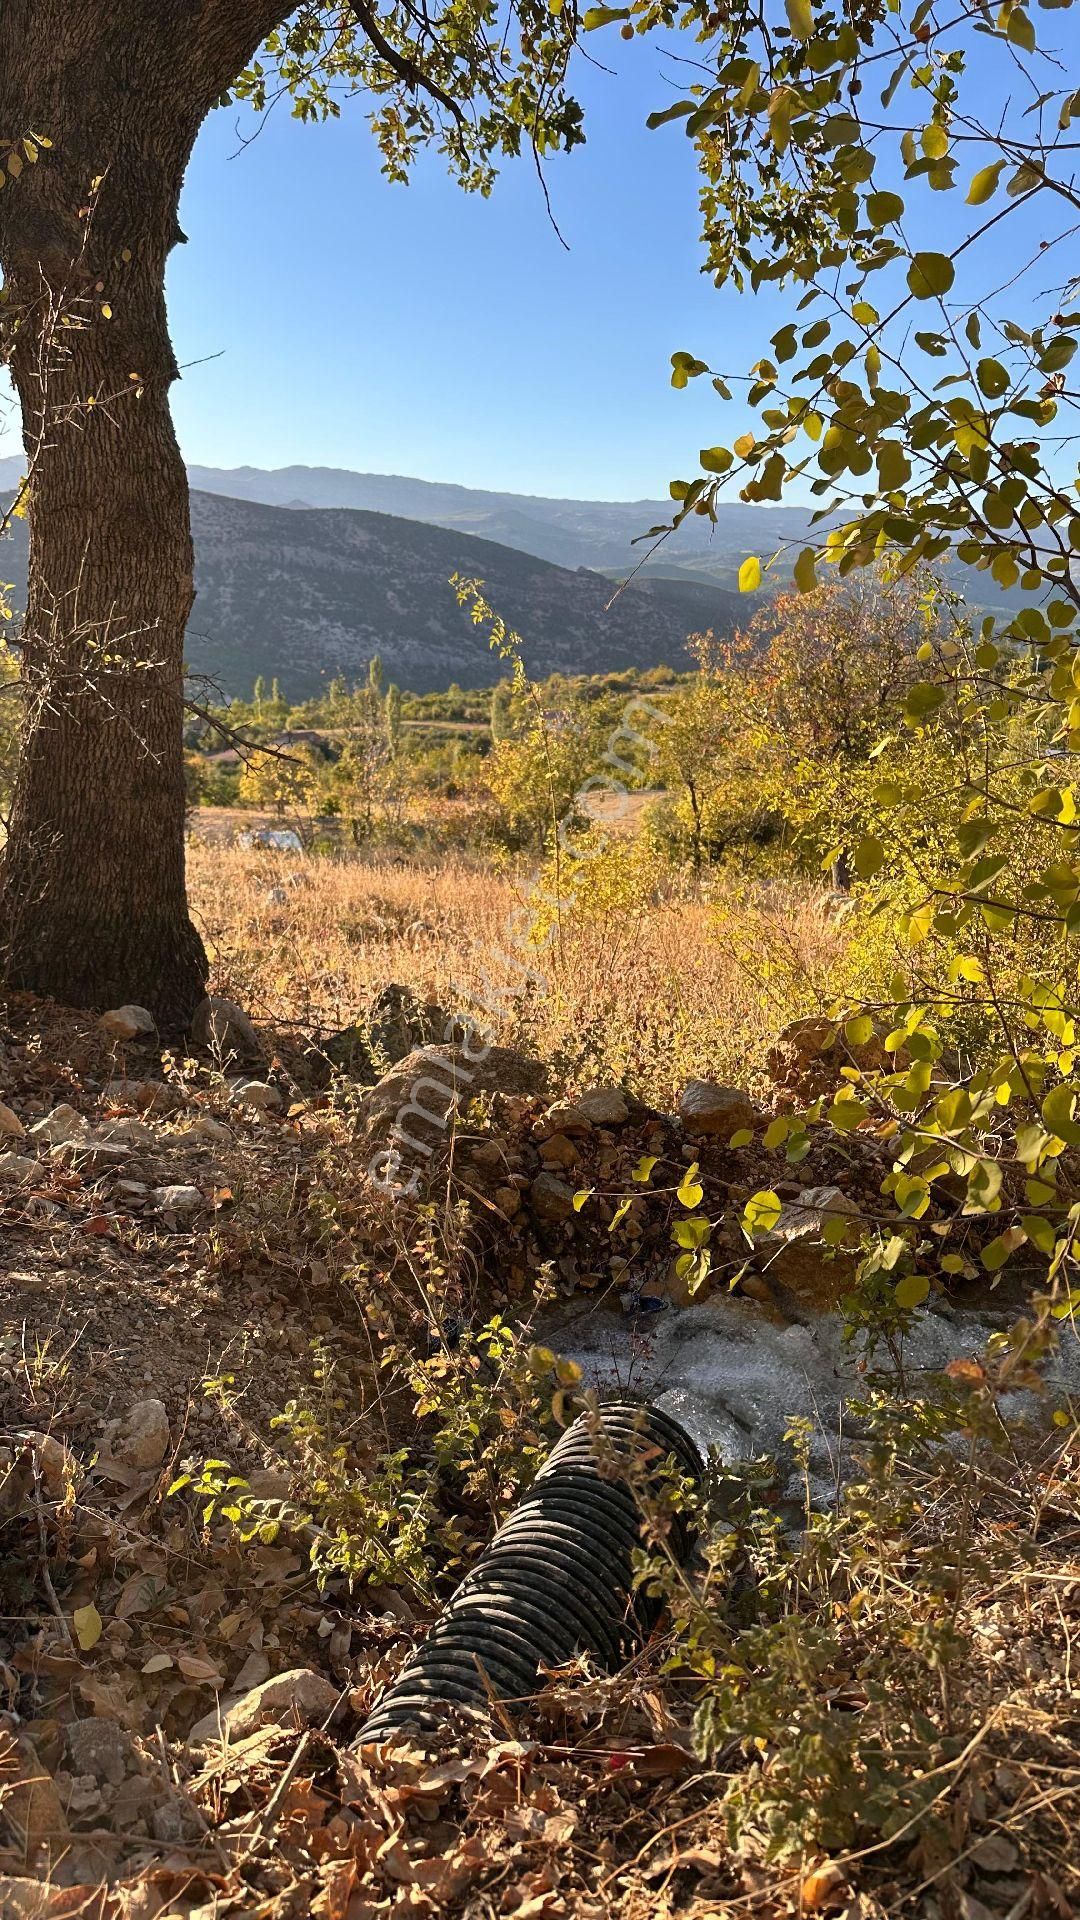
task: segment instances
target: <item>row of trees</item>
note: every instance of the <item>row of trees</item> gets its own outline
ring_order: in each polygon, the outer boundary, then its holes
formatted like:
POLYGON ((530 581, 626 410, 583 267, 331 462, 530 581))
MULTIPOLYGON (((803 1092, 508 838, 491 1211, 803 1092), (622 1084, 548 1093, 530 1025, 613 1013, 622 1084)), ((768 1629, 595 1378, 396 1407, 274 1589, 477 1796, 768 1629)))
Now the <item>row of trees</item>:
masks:
MULTIPOLYGON (((377 831, 404 836, 431 792, 473 803, 479 849, 494 836, 502 845, 544 855, 582 785, 608 764, 604 757, 630 696, 642 733, 625 784, 654 799, 656 841, 676 862, 697 871, 739 849, 771 847, 774 860, 816 866, 853 778, 901 722, 906 698, 923 673, 919 652, 939 646, 951 616, 950 598, 934 580, 893 579, 881 568, 871 580, 833 583, 808 596, 779 595, 730 643, 705 633, 691 642, 697 671, 651 673, 647 688, 632 676, 552 678, 538 686, 505 679, 488 696, 489 725, 411 719, 415 703, 385 683, 377 657, 357 687, 335 680, 321 699, 291 709, 280 690, 257 685, 251 702, 235 702, 220 719, 268 742, 248 753, 227 792, 219 791, 214 761, 191 756, 193 797, 238 802, 295 816, 339 816, 359 844, 377 831)), ((481 712, 483 696, 457 692, 424 707, 481 712)))
MULTIPOLYGON (((386 685, 381 658, 373 656, 365 679, 351 689, 342 676, 332 681, 320 706, 334 741, 313 745, 285 734, 282 743, 250 749, 245 756, 237 796, 242 804, 271 809, 279 814, 324 812, 341 815, 348 823, 357 842, 371 836, 377 817, 396 817, 403 789, 398 770, 402 728, 402 694, 395 684, 386 685)), ((250 709, 255 725, 284 727, 290 711, 275 682, 275 697, 270 702, 257 681, 250 709)), ((244 716, 230 707, 230 722, 244 716)))

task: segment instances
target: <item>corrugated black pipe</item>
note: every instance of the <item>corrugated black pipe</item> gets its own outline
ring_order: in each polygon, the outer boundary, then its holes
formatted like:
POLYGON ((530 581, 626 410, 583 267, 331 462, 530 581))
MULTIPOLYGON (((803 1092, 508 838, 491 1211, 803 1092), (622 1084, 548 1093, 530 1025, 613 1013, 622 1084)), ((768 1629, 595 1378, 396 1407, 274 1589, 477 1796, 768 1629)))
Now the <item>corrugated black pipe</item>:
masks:
MULTIPOLYGON (((558 1441, 530 1491, 505 1522, 415 1654, 377 1704, 358 1737, 361 1742, 384 1740, 403 1728, 434 1732, 442 1725, 446 1702, 482 1711, 491 1699, 525 1699, 535 1692, 541 1669, 557 1667, 585 1651, 609 1671, 621 1665, 653 1625, 657 1607, 632 1589, 632 1554, 643 1542, 642 1517, 625 1468, 636 1460, 642 1488, 658 1488, 662 1472, 672 1465, 698 1482, 704 1469, 698 1448, 678 1422, 656 1407, 612 1401, 599 1409, 604 1442, 597 1444, 593 1416, 581 1415, 558 1441), (611 1477, 599 1455, 610 1452, 625 1464, 623 1476, 611 1477)), ((693 1543, 689 1526, 677 1515, 670 1540, 676 1554, 685 1559, 693 1543)))

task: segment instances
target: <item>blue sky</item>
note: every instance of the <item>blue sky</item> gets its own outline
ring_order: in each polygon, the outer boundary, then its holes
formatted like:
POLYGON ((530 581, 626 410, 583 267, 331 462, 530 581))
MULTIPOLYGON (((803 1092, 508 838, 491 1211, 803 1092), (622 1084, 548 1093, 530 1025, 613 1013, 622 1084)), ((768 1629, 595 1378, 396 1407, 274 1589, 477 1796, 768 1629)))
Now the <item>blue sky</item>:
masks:
MULTIPOLYGON (((587 144, 545 169, 555 213, 570 248, 565 252, 548 221, 531 157, 506 166, 489 200, 460 193, 434 155, 422 160, 408 189, 383 180, 361 100, 346 102, 340 121, 303 127, 283 103, 261 119, 241 105, 212 114, 196 146, 181 208, 188 244, 174 250, 168 279, 173 336, 184 374, 173 395, 181 443, 189 461, 217 466, 332 465, 526 492, 618 499, 662 496, 671 477, 693 477, 700 446, 731 442, 752 420, 699 381, 680 393, 670 388, 670 354, 688 348, 721 370, 740 374, 766 349, 770 333, 794 311, 794 296, 721 293, 701 274, 695 155, 678 123, 649 132, 645 116, 681 95, 690 74, 649 42, 590 34, 577 66, 577 91, 586 108, 587 144)), ((964 232, 963 195, 934 197, 918 214, 939 248, 964 232)), ((0 416, 0 454, 18 450, 11 412, 0 416)), ((973 169, 985 157, 968 147, 962 162, 973 169)), ((990 285, 1001 268, 996 236, 990 285)), ((877 184, 893 184, 887 160, 877 184)))
POLYGON ((531 159, 507 166, 488 201, 459 192, 432 156, 405 189, 383 181, 361 102, 347 103, 340 122, 302 127, 282 105, 267 117, 256 140, 239 149, 259 123, 246 107, 218 111, 203 129, 189 174, 180 218, 190 241, 173 254, 169 291, 175 347, 187 369, 173 399, 187 459, 217 466, 324 464, 539 493, 618 498, 664 494, 670 477, 695 473, 697 448, 723 438, 733 415, 701 388, 671 390, 669 355, 681 347, 740 369, 757 355, 772 322, 766 304, 718 294, 701 272, 693 150, 678 126, 648 132, 645 114, 675 98, 678 69, 606 32, 590 42, 618 75, 581 61, 577 76, 587 115, 588 143, 546 169, 554 210, 571 249, 565 252, 548 223, 531 159))

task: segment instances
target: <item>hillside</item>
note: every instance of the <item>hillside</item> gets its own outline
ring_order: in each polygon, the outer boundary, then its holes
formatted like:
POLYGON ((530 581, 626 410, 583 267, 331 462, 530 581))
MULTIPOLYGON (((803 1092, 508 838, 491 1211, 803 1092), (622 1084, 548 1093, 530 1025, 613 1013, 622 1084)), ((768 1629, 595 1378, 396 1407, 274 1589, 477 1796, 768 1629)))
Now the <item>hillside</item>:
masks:
MULTIPOLYGON (((345 507, 389 513, 493 540, 567 567, 586 566, 626 574, 642 557, 645 546, 632 544, 652 526, 667 523, 673 510, 670 498, 609 502, 525 495, 422 480, 404 476, 358 473, 333 468, 292 466, 278 470, 190 468, 192 485, 204 491, 282 506, 345 507)), ((715 529, 707 519, 692 518, 661 549, 667 570, 692 558, 711 571, 729 572, 748 551, 771 550, 785 541, 805 537, 809 514, 801 508, 764 508, 733 503, 720 507, 715 529)))
MULTIPOLYGON (((642 538, 651 527, 667 525, 674 509, 669 498, 606 502, 489 491, 407 477, 296 465, 277 470, 190 468, 191 484, 205 492, 288 507, 347 507, 404 517, 484 538, 568 568, 589 567, 619 580, 640 566, 637 578, 722 586, 736 593, 738 569, 748 553, 763 558, 822 539, 822 527, 812 525, 810 508, 796 505, 756 505, 735 500, 717 503, 715 525, 706 517, 692 516, 649 555, 650 543, 642 538)), ((977 573, 950 560, 946 573, 968 601, 973 613, 1012 614, 1032 598, 1020 589, 1002 590, 987 573, 977 573)))
MULTIPOLYGON (((335 672, 358 673, 372 652, 382 653, 388 675, 418 692, 445 687, 451 680, 474 686, 494 683, 503 671, 482 633, 457 605, 448 579, 455 572, 484 579, 491 602, 524 639, 530 672, 606 672, 629 666, 685 665, 685 636, 703 627, 728 630, 737 614, 737 597, 708 582, 659 579, 634 583, 608 608, 612 583, 595 572, 568 570, 487 540, 384 514, 343 509, 292 510, 196 492, 192 500, 198 597, 189 630, 188 664, 231 694, 248 690, 257 675, 279 676, 294 699, 313 695, 335 672)), ((1 569, 20 597, 25 585, 25 525, 17 522, 1 569)))
MULTIPOLYGON (((246 691, 257 673, 286 678, 291 698, 309 697, 337 670, 347 673, 377 649, 395 678, 420 693, 457 681, 476 687, 499 677, 484 641, 456 607, 446 581, 454 570, 485 578, 493 604, 523 634, 530 671, 607 672, 630 666, 685 665, 684 638, 706 626, 725 633, 754 609, 736 587, 738 568, 748 552, 766 556, 814 537, 806 509, 728 503, 717 508, 717 526, 695 515, 642 566, 647 547, 632 543, 671 514, 671 501, 609 502, 544 498, 322 467, 216 469, 192 466, 199 599, 190 628, 189 661, 230 692, 246 691), (640 565, 632 587, 605 613, 612 584, 640 565)), ((1014 613, 1030 597, 952 562, 948 572, 973 612, 1014 613)), ((23 585, 25 530, 16 526, 14 543, 3 550, 0 575, 23 585)), ((12 489, 22 469, 20 458, 0 458, 0 500, 12 489)))

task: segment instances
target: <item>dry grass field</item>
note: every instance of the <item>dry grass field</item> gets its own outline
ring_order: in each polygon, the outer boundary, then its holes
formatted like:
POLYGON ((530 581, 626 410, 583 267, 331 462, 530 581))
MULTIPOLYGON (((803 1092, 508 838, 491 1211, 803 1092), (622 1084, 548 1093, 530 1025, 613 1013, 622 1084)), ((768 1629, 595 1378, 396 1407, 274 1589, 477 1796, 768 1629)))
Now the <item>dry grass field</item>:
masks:
POLYGON ((745 1084, 759 1074, 769 1042, 787 1021, 820 1005, 843 952, 843 927, 822 888, 777 882, 744 890, 714 880, 710 897, 667 880, 564 906, 544 952, 526 946, 537 909, 534 882, 453 858, 437 866, 276 853, 191 843, 189 869, 195 916, 211 957, 214 983, 267 1023, 326 1034, 362 1016, 379 989, 394 981, 449 1010, 486 1008, 498 1041, 524 1048, 551 1063, 560 1082, 569 1086, 599 1077, 624 1081, 648 1099, 669 1104, 688 1075, 707 1074, 745 1084))

